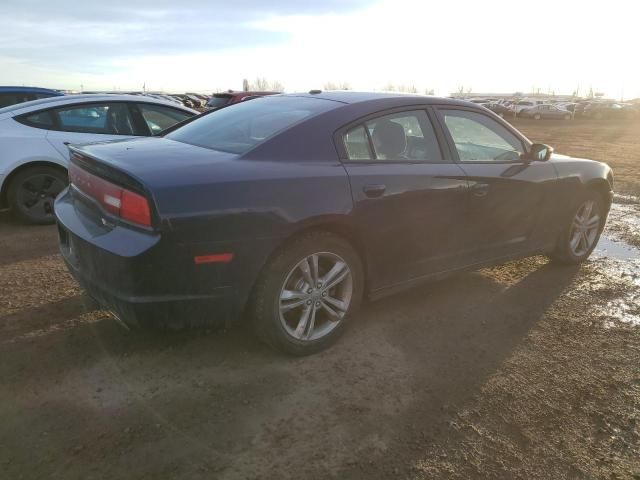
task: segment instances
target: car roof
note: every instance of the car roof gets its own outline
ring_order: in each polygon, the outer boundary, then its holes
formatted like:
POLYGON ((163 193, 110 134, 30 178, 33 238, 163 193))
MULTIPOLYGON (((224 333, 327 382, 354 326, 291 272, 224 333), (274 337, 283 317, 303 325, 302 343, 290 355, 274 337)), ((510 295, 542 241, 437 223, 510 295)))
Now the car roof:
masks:
POLYGON ((44 88, 36 87, 14 86, 0 86, 0 93, 36 93, 54 95, 59 96, 63 96, 64 94, 56 90, 44 88))
POLYGON ((113 102, 124 101, 142 103, 150 103, 168 106, 197 114, 200 113, 195 110, 189 108, 169 101, 146 96, 136 95, 100 94, 78 94, 53 97, 26 102, 10 106, 0 109, 0 115, 5 114, 18 115, 41 109, 92 102, 115 101, 113 102))
POLYGON ((389 92, 366 92, 344 91, 322 91, 318 93, 299 93, 283 94, 283 96, 290 96, 323 99, 348 104, 352 104, 383 101, 388 104, 395 103, 399 106, 414 104, 436 104, 440 105, 445 104, 464 106, 472 106, 477 107, 477 104, 467 101, 449 98, 429 96, 416 94, 389 92))

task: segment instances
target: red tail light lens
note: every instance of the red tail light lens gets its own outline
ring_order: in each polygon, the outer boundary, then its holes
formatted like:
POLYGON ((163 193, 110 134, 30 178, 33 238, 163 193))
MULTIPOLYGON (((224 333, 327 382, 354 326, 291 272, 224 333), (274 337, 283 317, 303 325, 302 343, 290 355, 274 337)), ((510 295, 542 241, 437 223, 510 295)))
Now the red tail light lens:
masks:
POLYGON ((141 195, 126 190, 122 190, 120 210, 120 217, 134 223, 147 226, 151 226, 151 219, 148 201, 141 195))
POLYGON ((97 201, 106 211, 127 221, 143 226, 151 227, 151 218, 149 202, 145 197, 110 182, 102 178, 92 174, 73 163, 69 163, 69 179, 71 184, 76 188, 97 201))

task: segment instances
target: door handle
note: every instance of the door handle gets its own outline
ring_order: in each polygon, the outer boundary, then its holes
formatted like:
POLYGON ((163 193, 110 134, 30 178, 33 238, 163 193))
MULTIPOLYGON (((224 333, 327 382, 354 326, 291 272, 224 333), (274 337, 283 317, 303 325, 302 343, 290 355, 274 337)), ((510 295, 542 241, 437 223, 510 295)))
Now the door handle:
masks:
POLYGON ((376 198, 382 196, 386 190, 386 186, 383 184, 371 184, 363 186, 363 191, 367 197, 376 198))
POLYGON ((475 197, 486 197, 489 191, 489 184, 483 183, 475 183, 471 188, 472 191, 475 197))
POLYGON ((67 146, 70 145, 71 142, 66 141, 64 142, 62 143, 67 146))

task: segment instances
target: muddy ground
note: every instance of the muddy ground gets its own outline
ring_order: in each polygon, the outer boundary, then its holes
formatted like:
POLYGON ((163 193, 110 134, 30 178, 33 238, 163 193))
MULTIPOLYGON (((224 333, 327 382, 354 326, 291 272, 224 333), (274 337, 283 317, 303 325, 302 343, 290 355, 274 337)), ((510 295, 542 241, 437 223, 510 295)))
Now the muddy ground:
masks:
POLYGON ((631 245, 640 243, 640 167, 640 137, 626 127, 602 129, 576 122, 518 122, 518 126, 533 139, 555 145, 560 152, 605 159, 614 166, 622 196, 617 196, 606 235, 593 258, 581 267, 555 266, 541 256, 429 284, 366 306, 342 340, 330 350, 308 358, 294 359, 269 351, 240 330, 174 334, 146 334, 128 332, 103 312, 91 311, 57 255, 55 228, 22 227, 0 214, 0 479, 387 479, 491 478, 500 479, 640 479, 640 251, 631 245))

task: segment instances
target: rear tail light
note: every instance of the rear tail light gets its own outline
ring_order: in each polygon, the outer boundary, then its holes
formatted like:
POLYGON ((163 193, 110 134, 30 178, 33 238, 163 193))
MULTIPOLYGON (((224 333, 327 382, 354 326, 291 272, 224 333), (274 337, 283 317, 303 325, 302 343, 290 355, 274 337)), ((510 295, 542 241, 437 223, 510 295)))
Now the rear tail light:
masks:
POLYGON ((129 190, 114 184, 102 178, 92 174, 72 162, 69 165, 69 179, 71 184, 79 190, 94 199, 109 213, 122 219, 138 225, 149 227, 151 226, 151 218, 149 202, 145 197, 129 190))

